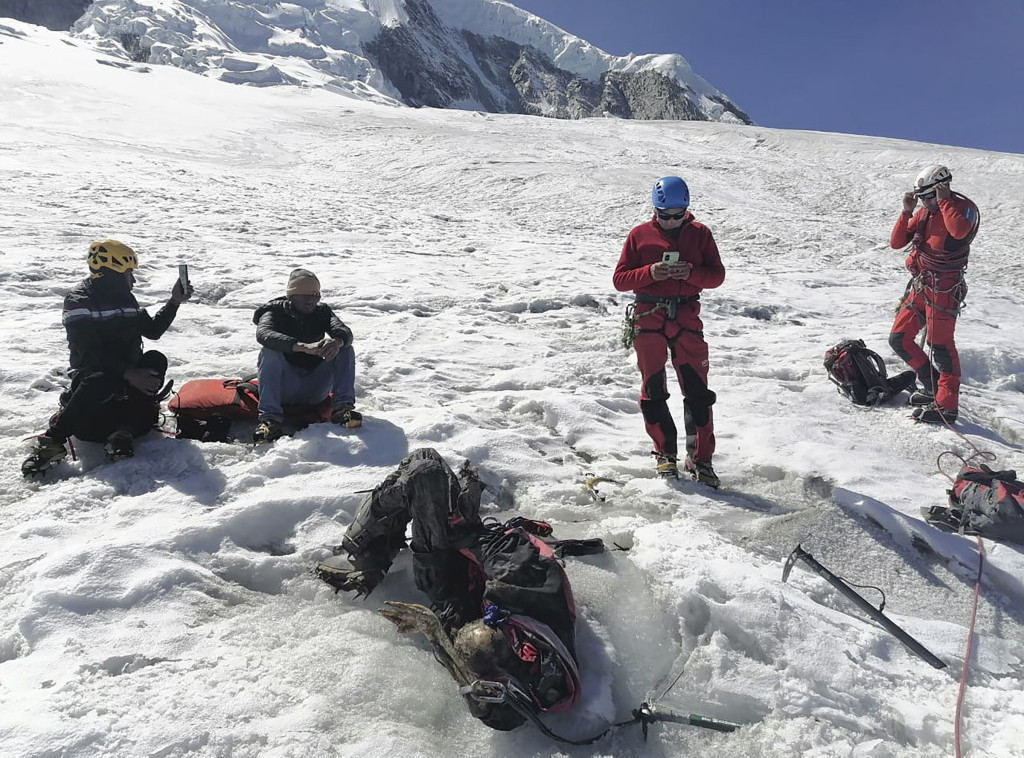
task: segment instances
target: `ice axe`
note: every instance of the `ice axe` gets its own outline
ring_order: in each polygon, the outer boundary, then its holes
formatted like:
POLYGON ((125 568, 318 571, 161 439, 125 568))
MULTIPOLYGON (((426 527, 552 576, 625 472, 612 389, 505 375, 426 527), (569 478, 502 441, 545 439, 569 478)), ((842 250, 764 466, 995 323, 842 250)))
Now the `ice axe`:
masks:
POLYGON ((915 654, 937 669, 945 668, 947 664, 938 658, 894 622, 884 615, 880 609, 876 608, 840 577, 834 574, 816 560, 798 544, 786 561, 781 581, 786 582, 793 567, 797 561, 801 560, 888 631, 898 639, 915 654))

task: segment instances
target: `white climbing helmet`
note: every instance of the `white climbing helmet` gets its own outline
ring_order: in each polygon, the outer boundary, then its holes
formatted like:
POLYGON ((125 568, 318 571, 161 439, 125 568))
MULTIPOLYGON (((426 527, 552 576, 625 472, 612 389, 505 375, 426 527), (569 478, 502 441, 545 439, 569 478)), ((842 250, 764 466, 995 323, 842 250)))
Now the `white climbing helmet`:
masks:
POLYGON ((916 178, 914 184, 914 189, 915 195, 920 196, 929 192, 937 185, 951 182, 952 176, 948 168, 942 165, 932 165, 923 169, 916 178))

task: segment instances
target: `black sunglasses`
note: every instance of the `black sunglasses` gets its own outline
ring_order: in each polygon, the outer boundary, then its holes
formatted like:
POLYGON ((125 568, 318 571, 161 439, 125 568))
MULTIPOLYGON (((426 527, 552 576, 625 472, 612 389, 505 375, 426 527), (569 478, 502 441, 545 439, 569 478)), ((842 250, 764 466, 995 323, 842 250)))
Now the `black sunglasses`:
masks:
POLYGON ((929 200, 935 198, 937 193, 934 191, 924 193, 916 193, 918 198, 929 200))
POLYGON ((659 219, 664 220, 679 220, 683 219, 686 215, 688 211, 684 210, 677 214, 671 214, 659 209, 656 209, 656 212, 659 219))

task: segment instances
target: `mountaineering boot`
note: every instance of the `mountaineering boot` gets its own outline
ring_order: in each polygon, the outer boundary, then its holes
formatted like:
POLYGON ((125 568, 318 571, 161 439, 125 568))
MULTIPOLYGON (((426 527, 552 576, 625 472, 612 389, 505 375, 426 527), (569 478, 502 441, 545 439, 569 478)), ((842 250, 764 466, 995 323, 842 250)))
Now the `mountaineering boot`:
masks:
POLYGON ((332 423, 351 428, 357 428, 362 426, 362 415, 350 405, 344 405, 337 408, 332 412, 331 419, 332 423))
POLYGON ((45 435, 41 435, 37 439, 30 455, 22 464, 22 472, 24 477, 41 476, 49 469, 56 465, 67 456, 67 451, 65 444, 45 435))
POLYGON ((912 393, 909 398, 908 403, 913 406, 924 406, 934 404, 934 395, 924 390, 917 390, 912 393))
POLYGON ((266 418, 260 421, 255 428, 252 438, 253 444, 271 443, 283 436, 284 431, 281 423, 273 419, 266 418))
POLYGON ((688 456, 685 462, 685 469, 689 472, 692 479, 713 488, 717 489, 720 485, 720 481, 710 461, 694 461, 688 456))
POLYGON ((335 555, 318 564, 314 572, 323 581, 334 588, 335 592, 346 591, 356 591, 356 597, 370 594, 375 587, 383 578, 383 573, 378 571, 361 571, 357 569, 349 558, 341 555, 335 555))
POLYGON ((935 371, 930 364, 917 371, 917 379, 920 385, 920 389, 916 389, 910 396, 909 400, 909 404, 913 406, 926 406, 934 403, 935 389, 935 371))
POLYGON ((888 385, 888 396, 891 397, 905 391, 912 393, 917 392, 917 387, 916 383, 917 379, 916 373, 912 370, 906 370, 886 380, 888 385))
POLYGON ((666 454, 656 453, 656 469, 658 474, 661 478, 672 479, 678 478, 678 469, 676 456, 666 454))
POLYGON ((952 425, 958 419, 958 411, 942 409, 934 403, 926 407, 918 407, 913 411, 912 416, 919 422, 934 424, 947 424, 952 425))
POLYGON ((113 462, 133 457, 134 453, 133 436, 130 430, 126 429, 118 429, 108 436, 106 442, 105 449, 108 461, 113 462))

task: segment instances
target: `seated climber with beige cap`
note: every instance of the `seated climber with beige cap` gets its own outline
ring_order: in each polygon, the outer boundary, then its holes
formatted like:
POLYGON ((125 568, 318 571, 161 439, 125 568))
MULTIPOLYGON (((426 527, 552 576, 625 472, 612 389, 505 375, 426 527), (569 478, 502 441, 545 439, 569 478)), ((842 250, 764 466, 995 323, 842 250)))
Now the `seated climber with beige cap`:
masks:
POLYGON ((257 327, 256 339, 262 347, 258 360, 259 418, 253 437, 254 443, 271 442, 283 435, 283 404, 317 405, 330 395, 332 399, 332 422, 349 427, 361 427, 362 417, 354 408, 355 363, 352 332, 321 299, 320 281, 311 271, 299 268, 290 273, 284 297, 275 298, 256 310, 253 319, 257 327))

